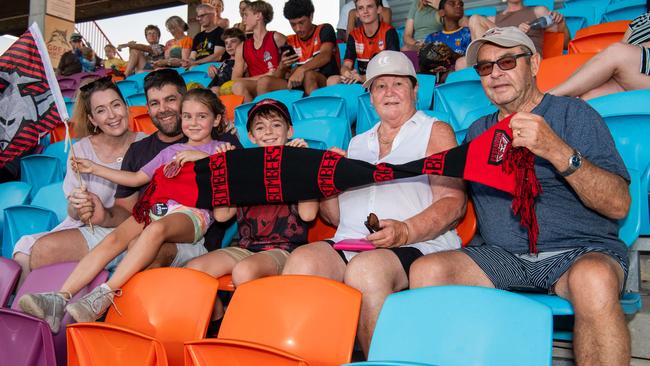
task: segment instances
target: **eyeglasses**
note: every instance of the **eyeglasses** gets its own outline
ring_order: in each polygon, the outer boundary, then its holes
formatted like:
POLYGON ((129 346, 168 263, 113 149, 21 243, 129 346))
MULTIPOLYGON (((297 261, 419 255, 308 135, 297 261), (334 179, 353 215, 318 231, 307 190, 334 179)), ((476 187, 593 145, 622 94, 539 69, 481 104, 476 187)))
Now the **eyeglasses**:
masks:
POLYGON ((103 86, 110 84, 112 84, 112 77, 110 76, 105 76, 100 78, 99 78, 92 81, 80 87, 79 88, 80 91, 85 92, 89 92, 93 90, 98 87, 103 86))
POLYGON ((201 20, 202 18, 207 16, 214 15, 214 13, 205 13, 203 14, 197 14, 196 18, 197 20, 201 20))
POLYGON ((493 70, 495 64, 503 71, 514 69, 517 65, 517 59, 521 57, 527 57, 532 56, 532 53, 528 52, 512 55, 506 55, 500 58, 495 61, 486 61, 478 62, 474 67, 477 72, 480 76, 486 76, 491 74, 493 70))

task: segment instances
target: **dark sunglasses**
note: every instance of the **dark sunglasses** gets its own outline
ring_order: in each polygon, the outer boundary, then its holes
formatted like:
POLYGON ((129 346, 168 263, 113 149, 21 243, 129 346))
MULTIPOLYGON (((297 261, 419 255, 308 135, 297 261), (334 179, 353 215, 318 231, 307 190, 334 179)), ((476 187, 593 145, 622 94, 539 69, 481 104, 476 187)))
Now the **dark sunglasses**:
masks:
POLYGON ((507 55, 500 58, 495 61, 486 61, 478 62, 474 67, 477 72, 480 76, 486 76, 491 74, 493 70, 495 64, 503 71, 514 69, 517 65, 517 59, 521 57, 527 57, 532 56, 532 52, 526 52, 518 54, 512 55, 507 55))
POLYGON ((110 84, 112 84, 112 77, 110 76, 104 76, 93 81, 80 87, 80 91, 84 92, 88 92, 93 90, 95 88, 100 86, 104 86, 110 84))

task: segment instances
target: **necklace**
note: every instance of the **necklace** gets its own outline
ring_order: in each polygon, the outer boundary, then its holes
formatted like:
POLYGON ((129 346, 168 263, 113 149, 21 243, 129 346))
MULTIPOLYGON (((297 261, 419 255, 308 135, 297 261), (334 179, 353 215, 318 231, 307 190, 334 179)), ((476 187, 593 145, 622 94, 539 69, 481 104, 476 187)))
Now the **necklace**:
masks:
POLYGON ((379 143, 385 145, 393 144, 392 143, 394 139, 394 138, 388 141, 382 139, 381 134, 378 128, 377 133, 377 135, 379 143))

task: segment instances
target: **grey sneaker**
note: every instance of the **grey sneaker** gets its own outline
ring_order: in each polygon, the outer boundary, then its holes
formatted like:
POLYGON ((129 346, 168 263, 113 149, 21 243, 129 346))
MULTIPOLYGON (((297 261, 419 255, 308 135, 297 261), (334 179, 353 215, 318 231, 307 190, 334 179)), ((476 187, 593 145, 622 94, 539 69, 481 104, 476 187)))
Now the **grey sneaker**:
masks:
POLYGON ((91 291, 76 302, 68 304, 65 309, 76 322, 93 322, 100 318, 104 314, 111 304, 115 305, 113 299, 115 295, 121 296, 121 290, 112 290, 104 283, 91 291))
POLYGON ((46 321, 50 327, 53 333, 58 333, 64 313, 64 309, 70 295, 66 293, 56 292, 47 292, 49 293, 26 294, 19 299, 19 306, 24 312, 46 321))

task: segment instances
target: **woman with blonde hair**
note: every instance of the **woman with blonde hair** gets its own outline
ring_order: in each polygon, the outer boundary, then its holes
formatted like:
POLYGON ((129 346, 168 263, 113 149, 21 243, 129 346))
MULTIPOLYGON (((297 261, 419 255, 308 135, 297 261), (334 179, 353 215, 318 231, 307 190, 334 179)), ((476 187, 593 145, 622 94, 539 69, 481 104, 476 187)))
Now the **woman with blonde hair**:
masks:
POLYGON ((165 44, 164 59, 155 62, 154 66, 159 67, 180 67, 189 60, 192 47, 192 38, 185 33, 189 30, 188 24, 183 19, 178 16, 172 16, 166 20, 165 25, 168 31, 172 34, 173 38, 165 44))
MULTIPOLYGON (((80 260, 109 233, 112 229, 95 226, 91 228, 86 224, 89 212, 87 208, 100 204, 107 208, 113 206, 117 185, 105 179, 87 174, 80 174, 81 182, 71 168, 68 160, 66 173, 63 183, 63 192, 68 200, 68 216, 50 232, 24 236, 15 244, 13 256, 23 269, 23 279, 31 269, 54 263, 80 260), (49 251, 58 242, 64 242, 75 249, 54 255, 49 251)), ((135 133, 129 130, 128 119, 128 108, 118 88, 112 82, 110 77, 104 77, 90 82, 80 87, 73 115, 75 133, 78 140, 72 147, 69 155, 91 160, 98 164, 116 169, 121 169, 122 158, 131 143, 145 137, 143 133, 135 133)))

